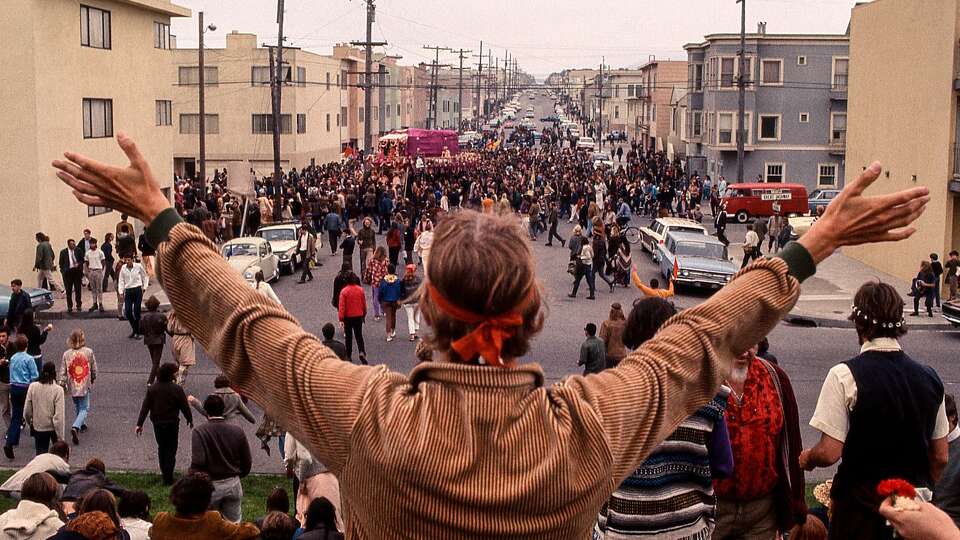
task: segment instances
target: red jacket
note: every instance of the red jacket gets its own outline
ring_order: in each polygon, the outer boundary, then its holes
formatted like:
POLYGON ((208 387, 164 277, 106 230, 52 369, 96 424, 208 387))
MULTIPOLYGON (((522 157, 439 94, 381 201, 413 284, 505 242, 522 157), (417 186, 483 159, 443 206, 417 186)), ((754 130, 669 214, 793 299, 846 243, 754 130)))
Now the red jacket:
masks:
POLYGON ((342 289, 340 295, 338 305, 338 312, 339 320, 343 321, 348 317, 365 317, 366 313, 366 307, 365 294, 361 286, 353 285, 348 285, 342 289))

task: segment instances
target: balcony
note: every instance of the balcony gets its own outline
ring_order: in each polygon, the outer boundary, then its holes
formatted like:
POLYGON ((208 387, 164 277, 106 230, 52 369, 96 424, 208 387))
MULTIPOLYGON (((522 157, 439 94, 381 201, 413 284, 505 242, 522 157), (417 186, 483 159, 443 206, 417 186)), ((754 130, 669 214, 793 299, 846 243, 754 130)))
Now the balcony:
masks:
POLYGON ((828 150, 831 155, 836 155, 841 156, 845 155, 845 131, 840 134, 835 133, 831 139, 828 144, 828 150))
POLYGON ((831 99, 838 101, 846 101, 848 92, 848 74, 838 74, 834 75, 831 87, 831 99))

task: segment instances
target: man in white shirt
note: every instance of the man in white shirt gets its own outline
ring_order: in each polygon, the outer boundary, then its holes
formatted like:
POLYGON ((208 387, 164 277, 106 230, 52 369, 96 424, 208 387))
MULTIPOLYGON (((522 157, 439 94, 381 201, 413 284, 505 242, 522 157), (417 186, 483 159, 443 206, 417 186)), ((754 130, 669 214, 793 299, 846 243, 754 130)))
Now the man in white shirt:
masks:
POLYGON ((868 282, 861 287, 855 296, 850 319, 854 322, 861 347, 861 354, 832 368, 827 375, 810 425, 821 432, 821 439, 814 447, 803 451, 799 459, 801 467, 808 470, 841 462, 833 481, 830 532, 831 538, 890 538, 890 531, 878 511, 881 501, 875 490, 879 481, 891 478, 901 478, 920 488, 933 488, 947 463, 949 425, 945 411, 944 386, 934 370, 913 360, 903 352, 898 338, 907 332, 903 316, 903 300, 892 286, 878 282, 868 282))
POLYGON ((744 254, 741 269, 747 266, 751 260, 758 260, 760 256, 759 250, 760 240, 759 236, 754 229, 754 225, 751 224, 747 225, 747 230, 743 247, 744 254))
POLYGON ((99 309, 100 312, 104 312, 102 287, 105 255, 99 248, 96 238, 90 238, 87 245, 88 247, 84 255, 84 262, 87 276, 89 281, 93 304, 89 310, 91 312, 99 309))
POLYGON ((139 333, 143 292, 149 285, 149 279, 142 265, 133 261, 133 257, 124 257, 118 277, 118 290, 123 292, 124 312, 132 330, 130 339, 137 339, 141 337, 139 333))

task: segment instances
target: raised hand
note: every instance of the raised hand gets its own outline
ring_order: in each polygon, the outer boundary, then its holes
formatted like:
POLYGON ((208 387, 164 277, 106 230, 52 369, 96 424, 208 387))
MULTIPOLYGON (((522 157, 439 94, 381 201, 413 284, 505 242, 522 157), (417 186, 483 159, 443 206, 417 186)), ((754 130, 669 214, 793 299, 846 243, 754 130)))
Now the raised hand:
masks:
POLYGON ((125 167, 104 164, 81 154, 70 152, 64 153, 65 160, 54 160, 52 166, 58 170, 57 176, 72 189, 77 200, 86 205, 107 207, 130 215, 146 223, 150 222, 161 212, 171 205, 163 195, 149 165, 139 151, 134 141, 121 131, 117 135, 117 142, 131 163, 125 167))
POLYGON ((917 187, 885 195, 867 196, 863 193, 880 175, 882 168, 879 162, 874 162, 855 180, 847 185, 829 205, 823 214, 799 241, 809 251, 815 262, 819 263, 839 247, 879 242, 898 241, 909 237, 917 231, 909 225, 920 217, 930 199, 928 187, 917 187))

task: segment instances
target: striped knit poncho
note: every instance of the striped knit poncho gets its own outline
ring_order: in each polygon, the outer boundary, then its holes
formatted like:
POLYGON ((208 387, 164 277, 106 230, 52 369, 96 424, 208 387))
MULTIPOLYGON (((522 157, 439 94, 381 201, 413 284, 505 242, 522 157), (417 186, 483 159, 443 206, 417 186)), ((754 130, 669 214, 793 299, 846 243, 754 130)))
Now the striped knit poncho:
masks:
MULTIPOLYGON (((724 386, 713 400, 681 423, 667 439, 654 449, 637 470, 622 483, 601 510, 594 537, 598 539, 645 538, 665 540, 696 540, 709 539, 715 526, 715 499, 712 482, 710 446, 715 426, 722 419, 730 390, 724 386)), ((727 448, 713 449, 714 452, 730 452, 728 441, 727 448)))

